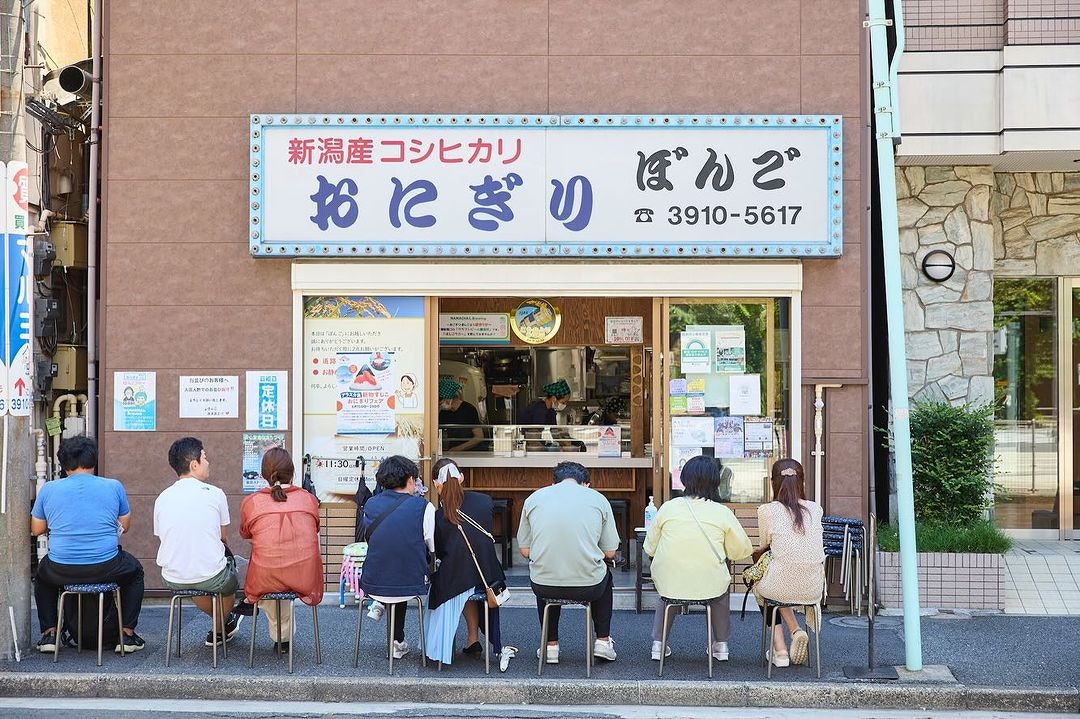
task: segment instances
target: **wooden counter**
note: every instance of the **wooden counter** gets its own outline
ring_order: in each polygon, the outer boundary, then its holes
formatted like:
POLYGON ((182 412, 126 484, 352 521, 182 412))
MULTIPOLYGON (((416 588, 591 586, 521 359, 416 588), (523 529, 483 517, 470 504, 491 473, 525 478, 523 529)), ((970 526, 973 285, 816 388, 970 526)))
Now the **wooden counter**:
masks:
POLYGON ((551 485, 553 479, 552 470, 561 461, 578 462, 589 469, 591 487, 609 498, 628 501, 630 527, 640 525, 649 490, 652 485, 653 459, 648 457, 628 458, 621 457, 603 458, 583 453, 567 452, 533 452, 523 457, 496 457, 489 453, 460 453, 449 455, 462 469, 466 480, 466 489, 481 492, 495 499, 510 500, 512 531, 516 533, 520 512, 525 499, 535 490, 551 485))

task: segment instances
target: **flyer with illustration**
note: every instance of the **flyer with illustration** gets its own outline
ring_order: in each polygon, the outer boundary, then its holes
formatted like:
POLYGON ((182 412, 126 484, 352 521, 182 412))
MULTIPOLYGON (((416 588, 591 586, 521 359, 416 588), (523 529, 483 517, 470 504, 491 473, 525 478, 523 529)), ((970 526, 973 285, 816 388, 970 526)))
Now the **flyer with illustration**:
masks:
POLYGON ((744 421, 742 417, 730 417, 715 417, 714 446, 714 456, 722 459, 743 458, 744 452, 744 421))
POLYGON ((683 374, 698 373, 712 373, 711 333, 706 330, 695 330, 680 332, 680 354, 681 370, 683 374))
POLYGON ((246 494, 253 493, 267 486, 267 482, 261 475, 262 458, 266 451, 273 447, 285 448, 286 434, 277 432, 245 432, 242 436, 242 492, 246 494))
POLYGON ((687 461, 696 456, 701 456, 703 452, 701 447, 672 446, 670 452, 670 469, 672 481, 672 489, 678 490, 682 490, 684 486, 681 480, 681 472, 687 461))
POLYGON ((714 371, 718 373, 744 373, 746 369, 746 347, 745 330, 742 325, 725 325, 717 327, 714 333, 714 371))
POLYGON ((394 432, 396 427, 395 400, 398 384, 394 369, 394 351, 376 350, 371 352, 338 353, 335 376, 338 388, 337 415, 337 434, 389 434, 394 432))

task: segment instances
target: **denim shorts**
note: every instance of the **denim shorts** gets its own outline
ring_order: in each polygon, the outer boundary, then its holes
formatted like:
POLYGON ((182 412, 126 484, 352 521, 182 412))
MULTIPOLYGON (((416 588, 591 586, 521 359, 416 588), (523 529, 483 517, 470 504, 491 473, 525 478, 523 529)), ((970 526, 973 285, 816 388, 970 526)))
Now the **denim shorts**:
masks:
POLYGON ((239 585, 234 558, 228 556, 226 567, 217 574, 210 578, 200 582, 188 584, 175 583, 163 579, 163 583, 170 589, 179 590, 196 590, 225 595, 234 593, 239 585))

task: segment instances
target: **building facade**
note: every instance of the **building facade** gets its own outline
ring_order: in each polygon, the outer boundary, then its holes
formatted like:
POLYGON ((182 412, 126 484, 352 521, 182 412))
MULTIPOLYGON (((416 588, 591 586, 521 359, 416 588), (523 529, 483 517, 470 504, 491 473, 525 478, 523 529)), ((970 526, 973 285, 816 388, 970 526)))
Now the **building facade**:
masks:
MULTIPOLYGON (((260 3, 112 2, 106 6, 99 376, 101 472, 125 481, 136 517, 124 547, 144 561, 149 588, 159 588, 151 523, 152 501, 171 480, 165 452, 175 438, 194 434, 205 441, 215 483, 227 492, 235 518, 245 489, 257 487, 250 460, 260 441, 284 441, 298 462, 304 454, 324 504, 328 579, 336 582, 336 549, 351 536, 350 491, 388 451, 414 454, 425 473, 439 455, 455 455, 476 486, 516 507, 562 457, 593 466, 596 487, 624 505, 632 529, 649 498, 677 492, 680 462, 695 454, 715 455, 733 469, 730 497, 748 515, 769 493, 762 479, 775 457, 791 453, 806 464, 808 485, 831 514, 866 517, 870 483, 866 92, 863 11, 859 2, 779 0, 766 6, 681 3, 471 2, 447 4, 269 0, 260 3), (556 245, 542 230, 563 210, 542 192, 521 238, 465 246, 449 233, 429 242, 392 240, 385 207, 343 227, 352 205, 319 208, 317 176, 356 199, 334 161, 320 164, 321 140, 401 142, 405 160, 414 140, 453 143, 459 129, 497 121, 493 145, 542 130, 550 162, 560 157, 594 182, 596 216, 622 195, 599 192, 603 159, 584 163, 595 141, 632 158, 628 192, 659 193, 659 174, 604 126, 716 127, 669 151, 730 154, 745 183, 757 168, 740 166, 730 125, 782 128, 829 126, 821 152, 834 159, 809 176, 806 211, 826 220, 798 253, 783 236, 777 207, 768 210, 770 229, 739 250, 702 230, 697 247, 678 232, 667 201, 640 207, 657 215, 635 240, 556 245), (473 451, 455 454, 455 425, 439 419, 440 380, 454 380, 481 415, 473 451), (566 379, 571 394, 550 436, 512 429, 520 413, 554 379, 566 379), (300 164, 272 154, 273 145, 308 138, 315 152, 307 175, 290 175, 300 164), (289 235, 276 208, 295 201, 300 224, 321 216, 329 229, 289 235), (619 444, 602 450, 588 417, 604 410, 619 444), (692 340, 701 335, 725 356, 691 363, 692 340), (580 125, 602 127, 562 155, 550 154, 580 125), (824 396, 822 430, 814 432, 816 395, 824 396), (272 393, 274 412, 254 401, 272 393)), ((721 164, 705 214, 714 222, 725 199, 721 164)), ((465 216, 470 205, 451 200, 437 207, 465 216)), ((230 543, 245 553, 234 522, 230 543)), ((523 192, 537 183, 523 170, 523 192)))
POLYGON ((1080 490, 1074 460, 1074 414, 1080 400, 1076 370, 1080 349, 1076 342, 1076 276, 1080 268, 1080 135, 1072 119, 1080 109, 1080 97, 1073 89, 1080 80, 1080 2, 906 2, 907 48, 900 71, 903 141, 897 151, 897 181, 905 304, 908 373, 911 397, 979 405, 996 401, 997 452, 995 518, 997 525, 1021 536, 1073 538, 1080 527, 1080 490), (929 254, 954 260, 956 270, 945 281, 933 281, 922 265, 929 254))

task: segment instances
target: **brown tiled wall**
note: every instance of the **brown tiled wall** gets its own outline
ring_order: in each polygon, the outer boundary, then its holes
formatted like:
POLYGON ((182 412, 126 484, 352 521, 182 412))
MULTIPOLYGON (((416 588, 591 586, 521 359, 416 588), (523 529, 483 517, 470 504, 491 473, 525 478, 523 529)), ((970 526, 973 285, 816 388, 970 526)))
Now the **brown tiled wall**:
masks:
POLYGON ((1080 0, 907 0, 903 3, 908 51, 997 50, 1006 45, 1068 44, 1080 42, 1080 0))
POLYGON ((1002 0, 906 0, 903 5, 906 34, 906 49, 910 51, 974 50, 999 49, 1003 46, 1005 12, 1002 0))
POLYGON ((1065 44, 1080 42, 1080 0, 1006 0, 1006 13, 1005 34, 1006 44, 1017 45, 1065 44))
POLYGON ((247 369, 292 369, 290 261, 251 258, 247 242, 248 113, 747 113, 824 113, 844 116, 845 247, 841 259, 806 262, 803 301, 805 379, 846 385, 831 392, 830 426, 827 473, 837 513, 861 515, 866 505, 866 256, 862 242, 865 209, 861 173, 863 15, 860 0, 779 0, 756 2, 621 0, 460 0, 438 4, 421 0, 269 0, 238 2, 215 0, 113 0, 105 5, 106 48, 102 284, 102 473, 122 479, 131 495, 135 524, 123 544, 145 563, 148 588, 160 587, 151 528, 153 500, 173 478, 165 460, 168 445, 179 436, 194 433, 206 442, 213 480, 228 493, 234 517, 231 543, 242 553, 247 549, 235 534, 238 517, 243 419, 187 420, 178 419, 179 374, 240 375, 247 369), (157 370, 158 432, 112 432, 111 401, 113 371, 157 370))

